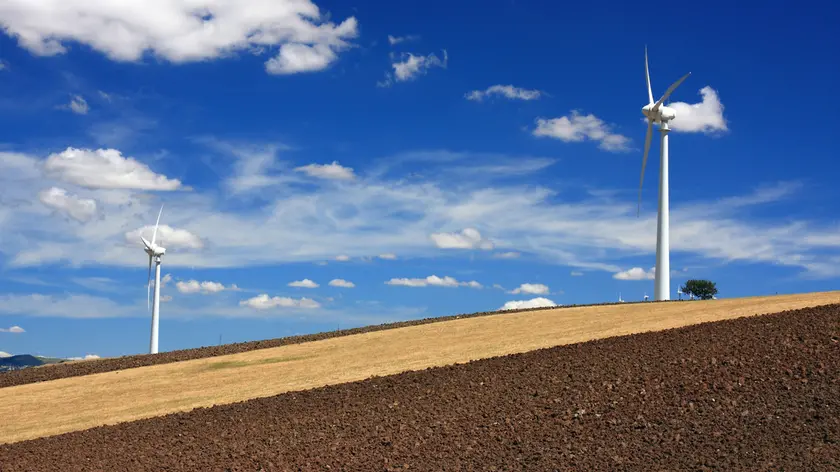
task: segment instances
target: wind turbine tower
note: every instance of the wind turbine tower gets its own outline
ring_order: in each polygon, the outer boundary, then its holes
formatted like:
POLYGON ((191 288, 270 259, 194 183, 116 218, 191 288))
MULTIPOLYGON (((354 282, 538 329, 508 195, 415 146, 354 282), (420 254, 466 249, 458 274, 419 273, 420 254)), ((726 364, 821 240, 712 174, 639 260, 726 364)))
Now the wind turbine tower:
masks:
POLYGON ((140 236, 145 247, 145 251, 149 256, 149 266, 147 292, 147 307, 149 306, 150 300, 151 272, 153 259, 155 263, 155 288, 152 306, 152 316, 150 346, 150 354, 158 353, 159 312, 160 302, 160 284, 161 260, 166 250, 164 247, 156 244, 156 238, 159 222, 163 207, 162 204, 154 230, 151 242, 140 236))
POLYGON ((645 70, 649 104, 642 108, 642 112, 648 121, 641 173, 639 192, 639 206, 637 212, 637 218, 640 212, 642 186, 644 178, 645 168, 652 137, 653 125, 658 122, 661 135, 661 145, 658 212, 657 219, 657 240, 654 300, 670 300, 670 270, 669 211, 669 177, 668 134, 670 129, 667 123, 677 117, 674 109, 663 105, 677 87, 689 76, 690 72, 672 84, 658 101, 654 102, 650 80, 648 62, 647 48, 645 48, 645 70))

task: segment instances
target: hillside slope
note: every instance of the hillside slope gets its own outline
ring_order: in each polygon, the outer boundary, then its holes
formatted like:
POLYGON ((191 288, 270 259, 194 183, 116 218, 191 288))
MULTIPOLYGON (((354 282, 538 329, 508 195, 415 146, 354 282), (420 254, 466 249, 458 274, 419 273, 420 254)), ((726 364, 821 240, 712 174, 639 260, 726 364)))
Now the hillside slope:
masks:
POLYGON ((835 471, 840 469, 840 305, 695 325, 672 330, 599 340, 294 393, 0 446, 0 463, 5 471, 121 470, 144 471, 229 470, 233 471, 332 470, 781 470, 835 471))
POLYGON ((829 300, 840 301, 840 294, 810 294, 780 297, 761 297, 685 303, 657 303, 557 309, 461 319, 362 334, 217 357, 152 366, 3 388, 4 402, 0 403, 0 442, 10 442, 83 429, 99 425, 151 417, 194 408, 223 404, 380 376, 602 338, 777 311, 782 307, 806 306, 829 300))

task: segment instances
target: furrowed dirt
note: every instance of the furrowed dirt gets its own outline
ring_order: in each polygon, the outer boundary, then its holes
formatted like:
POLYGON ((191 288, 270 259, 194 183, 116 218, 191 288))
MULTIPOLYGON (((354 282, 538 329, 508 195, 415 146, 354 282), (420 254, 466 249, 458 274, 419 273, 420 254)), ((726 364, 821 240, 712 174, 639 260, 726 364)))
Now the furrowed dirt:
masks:
POLYGON ((840 470, 840 304, 599 340, 321 388, 0 446, 0 471, 184 470, 232 471, 329 470, 822 470, 840 470))
MULTIPOLYGON (((161 364, 212 357, 256 350, 303 343, 351 335, 426 324, 457 319, 544 310, 547 308, 530 308, 513 310, 484 312, 427 318, 311 334, 272 339, 171 351, 155 354, 146 354, 57 364, 8 372, 0 374, 0 388, 59 379, 161 364)), ((563 305, 564 308, 584 306, 605 306, 619 303, 608 303, 588 305, 563 305)), ((632 302, 623 305, 631 305, 644 302, 632 302)))

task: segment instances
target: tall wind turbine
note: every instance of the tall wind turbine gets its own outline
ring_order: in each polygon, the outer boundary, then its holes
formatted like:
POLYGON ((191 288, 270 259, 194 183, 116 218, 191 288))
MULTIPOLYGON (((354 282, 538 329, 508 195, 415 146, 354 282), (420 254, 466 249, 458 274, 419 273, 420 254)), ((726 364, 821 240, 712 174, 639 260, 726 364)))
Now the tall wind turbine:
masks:
POLYGON ((661 140, 661 151, 659 185, 659 196, 657 222, 657 238, 655 284, 655 300, 670 300, 669 219, 669 199, 668 134, 670 130, 668 123, 676 117, 675 110, 662 104, 688 76, 690 72, 682 77, 670 86, 659 100, 654 103, 649 74, 647 48, 645 48, 645 69, 649 104, 642 108, 642 112, 648 121, 641 173, 639 192, 639 206, 637 212, 637 218, 640 212, 642 189, 647 158, 650 147, 654 123, 660 124, 661 140))
POLYGON ((162 204, 154 230, 151 242, 140 236, 145 247, 145 251, 149 256, 149 267, 147 291, 147 308, 150 302, 151 271, 153 259, 155 263, 155 286, 154 297, 152 307, 152 317, 150 347, 150 354, 158 353, 159 312, 160 298, 160 272, 161 258, 165 254, 166 248, 160 246, 155 243, 159 222, 163 207, 162 204))

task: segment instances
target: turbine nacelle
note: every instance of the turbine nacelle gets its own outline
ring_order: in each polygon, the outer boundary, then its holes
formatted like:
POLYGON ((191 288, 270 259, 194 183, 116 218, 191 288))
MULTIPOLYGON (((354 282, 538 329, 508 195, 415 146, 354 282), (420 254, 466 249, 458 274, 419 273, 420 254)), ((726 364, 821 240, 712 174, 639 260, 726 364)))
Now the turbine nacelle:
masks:
POLYGON ((150 242, 141 236, 141 239, 145 247, 145 252, 151 256, 161 256, 165 254, 166 249, 154 243, 150 242))
POLYGON ((663 105, 661 105, 655 109, 655 104, 648 104, 642 108, 643 115, 651 121, 658 123, 667 122, 674 119, 676 116, 676 110, 670 107, 663 105))

